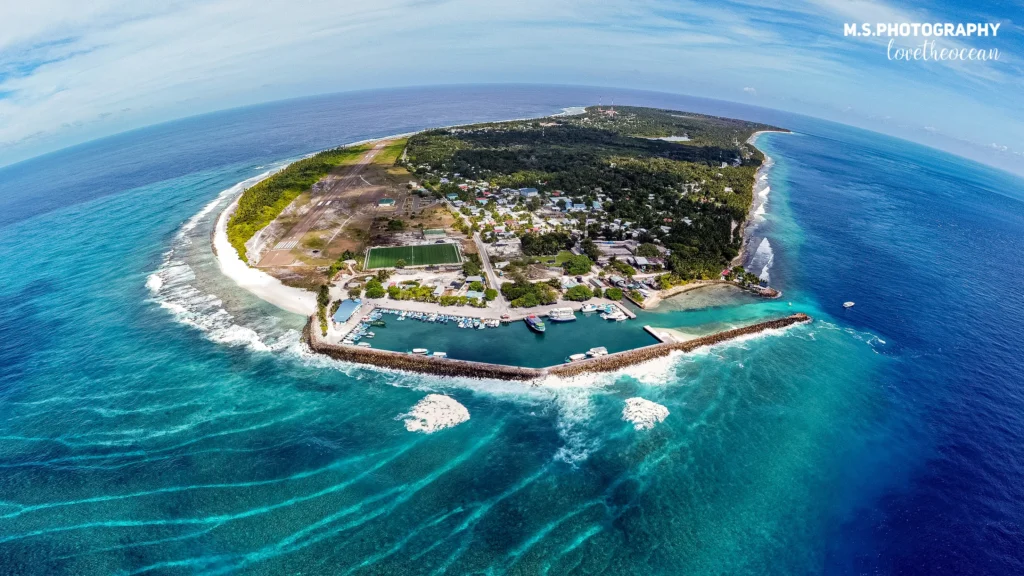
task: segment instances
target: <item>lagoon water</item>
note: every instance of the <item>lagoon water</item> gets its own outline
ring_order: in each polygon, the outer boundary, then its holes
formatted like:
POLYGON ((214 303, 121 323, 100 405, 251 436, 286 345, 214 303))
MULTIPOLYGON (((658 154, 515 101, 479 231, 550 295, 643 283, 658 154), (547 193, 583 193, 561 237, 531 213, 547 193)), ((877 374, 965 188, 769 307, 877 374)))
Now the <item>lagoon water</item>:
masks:
MULTIPOLYGON (((401 90, 330 96, 219 113, 124 134, 0 170, 0 566, 17 574, 217 573, 818 574, 1018 574, 1024 572, 1024 370, 1015 337, 1024 312, 1024 181, 914 144, 832 124, 724 103, 660 94, 577 88, 500 87, 401 90), (208 246, 213 220, 235 185, 281 163, 327 146, 439 125, 545 114, 614 97, 616 102, 692 110, 777 123, 797 133, 763 135, 758 144, 774 159, 766 208, 753 233, 783 299, 766 301, 713 293, 672 301, 621 328, 643 340, 642 323, 696 332, 798 310, 813 315, 813 324, 591 379, 540 386, 407 375, 340 364, 305 354, 297 339, 304 320, 258 301, 220 276, 208 246), (470 421, 429 435, 407 431, 400 417, 430 392, 449 395, 470 410, 470 421), (638 396, 668 407, 669 416, 649 431, 621 420, 625 399, 638 396)), ((522 326, 479 331, 496 354, 540 362, 536 339, 522 326)), ((556 332, 586 350, 594 333, 583 319, 556 332)))

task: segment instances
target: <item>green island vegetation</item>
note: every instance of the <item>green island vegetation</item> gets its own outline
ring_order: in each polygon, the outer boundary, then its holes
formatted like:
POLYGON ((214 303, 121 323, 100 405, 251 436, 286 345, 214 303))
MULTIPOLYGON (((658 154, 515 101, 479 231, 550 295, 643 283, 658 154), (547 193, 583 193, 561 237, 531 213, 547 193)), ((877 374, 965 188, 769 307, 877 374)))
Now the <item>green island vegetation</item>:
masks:
POLYGON ((591 269, 593 265, 593 261, 586 255, 574 255, 564 262, 562 265, 568 275, 581 275, 590 273, 591 269))
MULTIPOLYGON (((516 274, 512 282, 502 284, 500 289, 502 294, 509 302, 512 307, 531 307, 542 305, 554 304, 558 299, 558 295, 554 287, 546 283, 531 283, 524 276, 516 274)), ((557 285, 557 278, 553 281, 557 285)))
POLYGON ((357 262, 361 259, 361 254, 346 249, 339 258, 329 266, 325 273, 328 279, 329 280, 333 278, 338 272, 346 267, 345 261, 349 260, 353 260, 357 262))
POLYGON ((328 331, 327 307, 330 302, 329 288, 325 283, 319 287, 317 295, 317 314, 320 326, 323 336, 326 336, 328 331))
MULTIPOLYGON (((460 189, 451 178, 486 182, 503 189, 535 188, 538 195, 516 199, 516 204, 532 212, 547 204, 565 211, 571 198, 575 210, 582 206, 584 211, 576 216, 581 234, 580 250, 594 262, 601 254, 592 238, 611 240, 635 239, 642 245, 636 255, 663 259, 665 268, 679 281, 716 278, 742 247, 742 225, 751 207, 755 174, 765 157, 747 141, 756 130, 784 130, 759 123, 677 111, 630 107, 590 107, 581 115, 473 125, 427 131, 408 138, 407 164, 437 196, 451 195, 471 205, 476 202, 474 190, 460 189)), ((544 234, 520 233, 524 256, 552 256, 571 247, 577 239, 560 231, 544 234)), ((509 290, 520 303, 542 302, 541 295, 518 282, 509 290)), ((636 272, 624 262, 613 266, 628 277, 636 272)), ((460 225, 471 233, 478 225, 460 225)))
POLYGON ((462 270, 466 276, 477 276, 482 274, 482 262, 478 253, 467 253, 464 260, 462 270))
POLYGON ((369 148, 364 145, 359 146, 336 148, 318 153, 310 157, 294 162, 278 172, 245 190, 239 199, 237 208, 228 222, 227 227, 228 240, 238 253, 241 259, 247 262, 245 244, 254 234, 274 220, 292 201, 336 167, 356 159, 369 148))
POLYGON ((604 292, 604 297, 608 299, 616 301, 620 301, 624 296, 623 292, 620 288, 614 287, 609 287, 604 292))
POLYGON ((568 289, 564 295, 565 299, 575 301, 587 301, 595 296, 594 292, 586 286, 581 284, 568 289))

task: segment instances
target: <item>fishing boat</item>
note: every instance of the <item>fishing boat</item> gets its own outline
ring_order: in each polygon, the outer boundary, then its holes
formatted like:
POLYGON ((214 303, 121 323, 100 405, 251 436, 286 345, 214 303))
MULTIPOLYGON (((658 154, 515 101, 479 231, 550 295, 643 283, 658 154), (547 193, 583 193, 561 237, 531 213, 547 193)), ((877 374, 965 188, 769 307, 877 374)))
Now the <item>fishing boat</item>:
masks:
POLYGON ((446 352, 440 352, 434 351, 431 356, 437 358, 446 358, 447 356, 446 352))
POLYGON ((548 314, 548 318, 553 322, 568 322, 577 320, 572 308, 565 307, 567 308, 560 308, 552 309, 548 314))
POLYGON ((361 342, 357 344, 357 346, 366 348, 370 348, 371 346, 369 343, 365 342, 361 342))
POLYGON ((412 350, 412 354, 421 355, 426 355, 428 351, 426 348, 415 348, 412 350))
POLYGON ((371 320, 369 323, 370 326, 377 327, 386 327, 386 322, 383 320, 378 319, 376 320, 371 320))
POLYGON ((525 318, 525 322, 530 329, 537 333, 544 333, 546 329, 544 322, 540 318, 533 314, 531 314, 525 318))
POLYGON ((852 301, 848 301, 843 304, 844 309, 845 308, 850 308, 854 306, 856 304, 852 301))
POLYGON ((588 355, 580 353, 572 354, 566 359, 567 364, 568 363, 574 362, 586 359, 588 355))
POLYGON ((581 307, 581 312, 585 313, 589 313, 594 312, 598 310, 598 306, 594 304, 583 304, 582 309, 581 307))
POLYGON ((590 349, 586 354, 587 356, 594 357, 606 355, 608 354, 607 348, 602 346, 603 347, 595 347, 590 349))

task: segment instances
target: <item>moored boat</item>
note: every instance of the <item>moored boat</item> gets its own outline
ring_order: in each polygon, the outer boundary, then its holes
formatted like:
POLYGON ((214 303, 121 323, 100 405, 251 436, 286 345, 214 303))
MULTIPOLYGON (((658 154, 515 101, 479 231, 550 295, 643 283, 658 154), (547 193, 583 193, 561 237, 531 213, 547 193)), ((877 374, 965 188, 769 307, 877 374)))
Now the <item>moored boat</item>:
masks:
POLYGON ((442 352, 434 351, 431 356, 437 358, 446 358, 447 356, 446 352, 442 352))
POLYGON ((627 316, 620 310, 615 310, 615 311, 603 313, 600 317, 603 319, 611 321, 622 321, 627 319, 627 316))
POLYGON ((540 333, 544 333, 546 329, 545 323, 541 319, 535 315, 531 314, 524 319, 529 328, 535 332, 540 333))
POLYGON ((421 355, 426 355, 428 351, 426 348, 415 348, 412 350, 412 354, 421 355))
POLYGON ((589 313, 594 312, 598 310, 598 306, 594 304, 583 304, 582 309, 581 307, 581 312, 585 313, 589 313))
POLYGON ((596 347, 592 348, 587 352, 587 356, 594 357, 606 355, 609 353, 606 347, 600 346, 602 347, 596 347))
POLYGON ((559 308, 553 309, 547 314, 550 321, 557 322, 567 322, 577 320, 572 308, 559 308))
POLYGON ((566 362, 569 363, 578 361, 586 359, 588 355, 580 353, 575 353, 577 354, 572 354, 567 358, 566 362))

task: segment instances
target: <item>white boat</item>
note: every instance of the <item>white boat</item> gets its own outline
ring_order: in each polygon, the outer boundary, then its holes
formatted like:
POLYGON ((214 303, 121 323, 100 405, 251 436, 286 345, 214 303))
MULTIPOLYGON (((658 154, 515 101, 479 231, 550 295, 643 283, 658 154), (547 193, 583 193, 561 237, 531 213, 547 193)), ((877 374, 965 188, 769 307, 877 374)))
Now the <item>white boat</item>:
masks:
POLYGON ((597 311, 598 309, 597 305, 591 304, 583 304, 582 309, 581 307, 581 312, 588 313, 597 311))
POLYGON ((361 342, 357 344, 357 346, 366 348, 370 348, 371 346, 369 343, 365 342, 361 342))
POLYGON ((574 362, 586 359, 588 355, 580 353, 576 353, 578 354, 573 354, 568 357, 567 362, 574 362))
POLYGON ((846 301, 848 302, 844 302, 843 307, 846 308, 850 308, 854 306, 856 304, 852 301, 846 301))
POLYGON ((600 318, 610 321, 622 321, 627 319, 627 316, 620 310, 616 310, 612 312, 608 312, 601 314, 600 318))
POLYGON ((549 311, 548 316, 549 320, 556 322, 567 322, 576 320, 575 314, 571 308, 556 308, 549 311))
POLYGON ((426 355, 428 351, 426 348, 414 348, 412 351, 413 354, 422 355, 426 355))
POLYGON ((603 347, 595 347, 588 350, 587 355, 593 357, 601 356, 609 354, 607 348, 602 346, 603 347))
POLYGON ((440 358, 446 358, 447 356, 446 352, 433 352, 431 357, 440 358))

